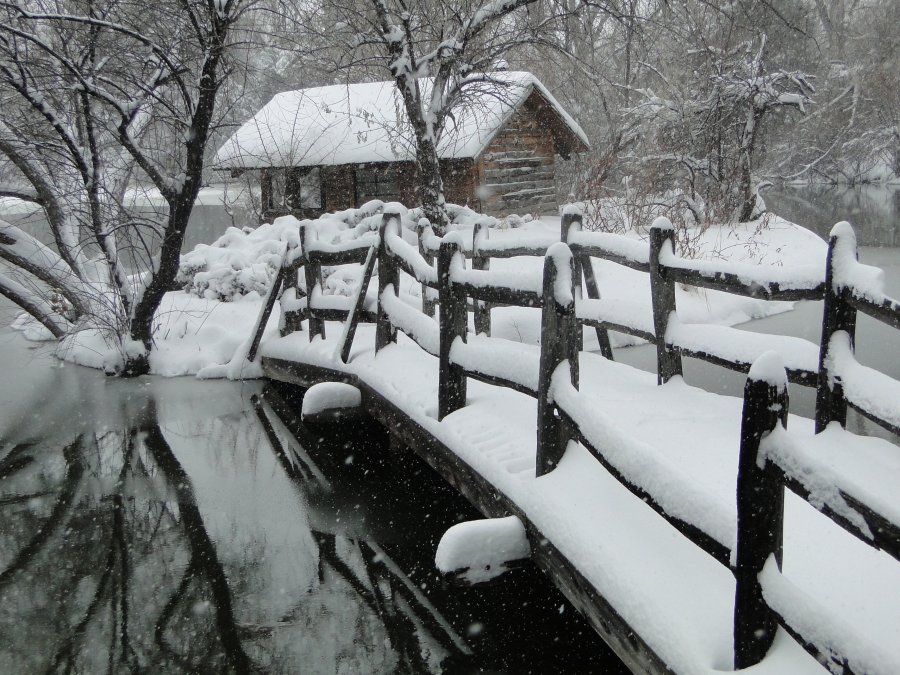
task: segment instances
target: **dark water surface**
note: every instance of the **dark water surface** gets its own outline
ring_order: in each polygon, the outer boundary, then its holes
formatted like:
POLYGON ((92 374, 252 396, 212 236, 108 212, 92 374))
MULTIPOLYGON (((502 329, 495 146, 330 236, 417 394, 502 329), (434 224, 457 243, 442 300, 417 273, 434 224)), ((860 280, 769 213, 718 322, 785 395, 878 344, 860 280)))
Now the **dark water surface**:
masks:
POLYGON ((383 432, 375 429, 349 436, 304 428, 297 420, 298 392, 259 383, 202 382, 190 378, 119 380, 55 360, 4 328, 0 335, 5 367, 0 373, 0 673, 208 672, 313 673, 549 673, 626 672, 582 619, 536 571, 525 571, 492 587, 477 589, 444 588, 434 571, 433 556, 439 537, 450 524, 480 516, 420 461, 387 450, 383 432))

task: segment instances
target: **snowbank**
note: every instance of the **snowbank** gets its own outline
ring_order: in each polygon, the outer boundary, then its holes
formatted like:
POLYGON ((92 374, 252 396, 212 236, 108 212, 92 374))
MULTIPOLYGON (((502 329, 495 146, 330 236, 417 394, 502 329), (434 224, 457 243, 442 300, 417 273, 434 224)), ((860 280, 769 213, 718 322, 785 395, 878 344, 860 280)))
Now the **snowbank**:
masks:
MULTIPOLYGON (((309 238, 319 246, 345 246, 378 230, 385 208, 399 212, 402 240, 417 246, 416 231, 422 211, 374 200, 365 205, 302 222, 288 215, 254 229, 229 228, 219 240, 183 255, 178 280, 184 290, 167 294, 157 314, 150 372, 166 376, 189 375, 241 378, 262 376, 258 364, 247 363, 246 355, 254 323, 286 249, 298 250, 300 227, 306 226, 309 238)), ((701 259, 780 266, 787 268, 821 266, 823 279, 826 244, 814 234, 782 219, 771 216, 767 228, 759 230, 759 223, 711 227, 695 239, 701 259)), ((451 225, 467 250, 471 248, 475 223, 481 223, 490 230, 489 246, 499 249, 526 246, 546 247, 559 238, 559 217, 497 219, 479 214, 468 208, 450 205, 451 225)), ((728 326, 791 309, 792 303, 765 301, 718 292, 677 287, 678 318, 683 324, 704 323, 728 326)), ((650 288, 647 274, 595 258, 593 268, 605 304, 622 308, 627 315, 650 316, 650 288)), ((61 358, 102 369, 121 358, 122 346, 108 341, 97 331, 81 331, 65 339, 58 348, 61 358)), ((492 310, 492 336, 531 345, 540 343, 540 309, 497 307, 492 310)), ((357 264, 326 268, 320 305, 353 295, 359 283, 361 269, 357 264)), ((541 279, 543 258, 538 256, 491 260, 491 275, 514 278, 541 279)), ((417 307, 422 286, 404 273, 400 281, 400 299, 417 307)), ((46 337, 46 332, 25 321, 18 323, 31 339, 46 337)), ((631 345, 641 340, 615 332, 611 336, 613 346, 631 345)), ((630 230, 623 242, 633 241, 635 247, 647 246, 643 233, 630 230)), ((585 330, 585 347, 593 350, 597 345, 594 330, 585 330)), ((274 334, 280 312, 277 306, 269 321, 266 335, 274 334)))

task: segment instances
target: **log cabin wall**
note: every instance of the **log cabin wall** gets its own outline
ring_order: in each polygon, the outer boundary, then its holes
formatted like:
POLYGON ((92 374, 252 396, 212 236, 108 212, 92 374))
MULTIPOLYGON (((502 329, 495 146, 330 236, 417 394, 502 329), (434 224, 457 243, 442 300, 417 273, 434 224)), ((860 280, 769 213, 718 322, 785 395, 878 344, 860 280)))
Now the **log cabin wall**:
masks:
POLYGON ((355 206, 355 165, 340 165, 338 166, 323 166, 321 173, 324 197, 323 212, 328 213, 346 209, 355 206))
POLYGON ((555 151, 553 135, 547 123, 547 106, 538 94, 532 94, 526 101, 510 118, 490 143, 478 160, 475 172, 478 186, 476 193, 480 198, 482 211, 492 216, 504 216, 513 213, 555 213, 557 209, 555 179, 555 151))
POLYGON ((476 184, 474 167, 475 163, 472 159, 453 159, 440 161, 442 179, 444 187, 445 198, 448 203, 466 206, 476 211, 480 211, 480 202, 477 198, 475 188, 476 184))

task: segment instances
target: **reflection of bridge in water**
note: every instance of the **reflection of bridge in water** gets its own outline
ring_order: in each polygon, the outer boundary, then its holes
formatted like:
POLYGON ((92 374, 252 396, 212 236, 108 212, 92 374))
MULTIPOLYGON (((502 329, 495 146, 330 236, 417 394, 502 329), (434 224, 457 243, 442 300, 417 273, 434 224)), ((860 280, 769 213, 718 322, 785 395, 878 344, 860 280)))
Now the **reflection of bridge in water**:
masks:
POLYGON ((898 585, 896 560, 858 551, 857 540, 896 559, 900 554, 900 509, 890 477, 900 476, 896 447, 883 440, 856 436, 842 429, 849 406, 895 434, 900 432, 900 383, 855 361, 852 348, 858 311, 900 329, 900 306, 877 286, 871 269, 856 262, 854 232, 844 225, 833 230, 827 263, 814 271, 703 262, 675 257, 667 224, 654 224, 649 245, 608 234, 580 232, 578 215, 564 216, 560 243, 489 240, 476 225, 470 245, 455 233, 440 240, 428 228, 420 230, 418 249, 402 238, 395 215, 386 212, 380 232, 339 246, 317 242, 310 223, 301 228, 299 249, 289 249, 258 324, 251 359, 277 295, 281 291, 283 336, 260 345, 267 377, 307 387, 330 381, 347 382, 360 390, 362 410, 389 430, 393 445, 412 448, 488 517, 517 515, 526 529, 532 558, 634 671, 701 672, 724 668, 722 653, 731 653, 737 668, 755 665, 760 672, 818 672, 822 663, 852 672, 891 672, 899 667, 890 649, 899 628, 889 609, 869 611, 898 585), (825 300, 821 344, 795 338, 680 322, 675 307, 676 283, 770 300, 825 300), (594 275, 592 257, 614 262, 650 274, 652 314, 602 300, 594 275), (680 378, 685 355, 749 374, 743 402, 689 388, 680 378), (490 338, 490 304, 542 308, 541 347, 490 338), (657 344, 657 379, 612 361, 606 330, 627 332, 657 344), (845 602, 844 581, 824 580, 819 536, 826 540, 829 552, 868 580, 852 611, 845 602), (353 298, 324 297, 319 286, 322 266, 362 264, 361 285, 353 298), (810 421, 788 417, 787 380, 817 390, 815 435, 810 421), (546 255, 542 282, 490 269, 489 259, 546 255), (583 325, 596 330, 602 355, 580 352, 583 325), (397 296, 400 287, 422 284, 422 312, 397 296), (377 263, 377 293, 366 295, 377 263), (428 305, 437 295, 437 321, 428 305))
POLYGON ((420 514, 431 510, 435 521, 448 523, 473 515, 451 491, 423 477, 412 486, 393 487, 380 434, 324 442, 290 418, 291 406, 274 390, 254 399, 254 383, 232 384, 177 380, 121 381, 75 370, 66 372, 83 400, 56 401, 70 392, 65 384, 53 387, 54 401, 63 409, 46 410, 40 423, 9 432, 0 448, 0 635, 0 672, 99 671, 333 673, 343 666, 354 672, 460 672, 487 665, 519 673, 536 655, 520 632, 497 630, 507 609, 490 607, 506 597, 521 619, 533 618, 533 629, 558 635, 571 660, 559 659, 561 673, 576 663, 602 664, 606 656, 587 640, 576 646, 577 631, 590 631, 571 614, 553 624, 560 602, 531 611, 520 602, 540 607, 544 586, 517 583, 478 594, 441 588, 430 558, 442 528, 421 528, 420 514), (416 500, 418 513, 398 517, 394 505, 416 500), (477 621, 493 636, 470 634, 467 628, 477 621), (357 455, 352 467, 343 463, 347 451, 357 455))

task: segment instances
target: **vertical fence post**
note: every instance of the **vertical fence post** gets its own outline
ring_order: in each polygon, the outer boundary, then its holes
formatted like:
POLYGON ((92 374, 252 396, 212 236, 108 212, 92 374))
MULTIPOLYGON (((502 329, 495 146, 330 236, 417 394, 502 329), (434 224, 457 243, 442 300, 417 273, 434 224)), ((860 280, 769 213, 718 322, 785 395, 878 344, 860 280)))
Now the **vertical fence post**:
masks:
POLYGON ((467 316, 466 297, 451 280, 451 268, 457 256, 461 256, 462 243, 458 235, 451 233, 441 243, 438 255, 439 323, 439 369, 438 420, 465 406, 467 383, 464 369, 451 363, 450 354, 454 341, 458 338, 465 342, 467 333, 467 316))
MULTIPOLYGON (((490 258, 479 255, 479 249, 489 237, 489 230, 486 222, 480 219, 475 222, 473 231, 472 268, 479 270, 488 270, 490 266, 490 258)), ((491 335, 491 316, 489 303, 473 299, 475 334, 491 335)))
POLYGON ((759 575, 770 556, 774 556, 780 569, 782 558, 782 542, 784 490, 776 475, 758 465, 758 453, 761 439, 775 429, 778 424, 786 427, 788 411, 788 394, 786 374, 780 356, 770 351, 759 357, 751 368, 745 385, 737 483, 737 537, 735 573, 736 583, 734 613, 734 668, 741 669, 754 665, 763 659, 772 643, 778 625, 777 618, 763 598, 759 575))
MULTIPOLYGON (((581 229, 582 223, 582 216, 580 210, 572 205, 563 208, 563 213, 561 217, 561 236, 560 241, 568 245, 570 236, 573 230, 577 232, 581 229)), ((583 275, 582 271, 583 265, 581 257, 573 257, 573 286, 575 298, 579 299, 583 297, 582 281, 583 275)), ((583 330, 580 329, 576 331, 575 340, 579 351, 583 350, 583 330)))
POLYGON ((835 274, 836 263, 843 259, 858 260, 856 237, 849 223, 841 222, 834 226, 830 235, 826 266, 822 332, 819 355, 815 421, 815 432, 820 432, 832 421, 838 421, 842 426, 846 426, 847 404, 839 377, 830 375, 828 367, 828 353, 830 341, 836 332, 844 331, 848 334, 851 351, 854 347, 857 310, 846 301, 835 274))
POLYGON ((667 349, 665 338, 666 330, 672 313, 676 312, 675 284, 668 276, 660 262, 660 255, 667 250, 674 251, 674 231, 671 223, 667 218, 661 217, 655 220, 650 229, 650 250, 649 259, 651 294, 654 329, 656 340, 658 384, 665 383, 674 376, 683 374, 680 355, 667 349))
POLYGON ((570 380, 573 386, 578 387, 578 350, 576 335, 581 329, 575 315, 575 262, 568 245, 559 242, 548 249, 544 265, 540 363, 537 414, 537 442, 536 475, 541 476, 553 470, 561 459, 569 439, 569 435, 552 398, 551 385, 553 375, 560 364, 568 360, 570 380))
MULTIPOLYGON (((294 332, 302 331, 302 321, 304 314, 299 304, 298 291, 298 276, 301 259, 299 255, 297 258, 285 264, 285 277, 281 299, 282 316, 280 323, 280 333, 282 337, 294 332)), ((298 249, 288 248, 288 254, 300 253, 298 249)))
MULTIPOLYGON (((601 297, 591 261, 590 255, 576 255, 576 278, 575 285, 577 290, 581 292, 583 278, 584 290, 590 299, 600 299, 601 297)), ((581 231, 583 224, 583 216, 580 206, 570 205, 564 207, 563 215, 561 220, 563 240, 568 244, 572 233, 581 231), (566 224, 567 215, 572 219, 566 224)), ((595 331, 602 356, 609 360, 613 360, 613 353, 607 328, 595 327, 595 331)))
MULTIPOLYGON (((419 252, 430 265, 434 263, 434 256, 426 247, 424 243, 427 236, 432 233, 430 222, 425 218, 421 218, 417 224, 417 232, 418 248, 419 252)), ((421 286, 422 308, 423 313, 432 318, 434 317, 435 305, 436 303, 428 297, 430 289, 424 282, 421 286)))
POLYGON ((396 342, 397 336, 397 331, 384 311, 382 304, 382 295, 388 287, 392 287, 394 295, 399 295, 399 267, 387 249, 386 240, 387 235, 395 222, 399 225, 399 214, 385 211, 380 225, 377 252, 378 278, 378 303, 375 344, 376 352, 390 344, 396 342))
POLYGON ((309 228, 305 224, 300 226, 300 238, 306 290, 307 308, 307 314, 309 321, 309 339, 311 343, 317 335, 323 339, 325 338, 325 332, 324 321, 314 316, 311 304, 312 297, 315 286, 321 282, 321 270, 320 265, 313 263, 310 258, 309 251, 310 235, 309 228))

